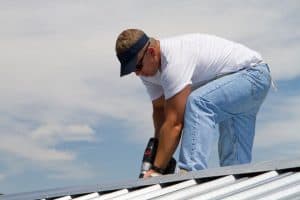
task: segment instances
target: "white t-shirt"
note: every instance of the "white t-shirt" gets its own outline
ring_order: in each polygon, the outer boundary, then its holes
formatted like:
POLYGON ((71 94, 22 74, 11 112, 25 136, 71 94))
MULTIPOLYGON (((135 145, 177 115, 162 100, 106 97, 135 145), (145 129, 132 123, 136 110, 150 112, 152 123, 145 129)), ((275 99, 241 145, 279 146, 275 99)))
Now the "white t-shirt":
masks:
POLYGON ((141 76, 141 78, 146 87, 151 99, 154 100, 164 95, 165 99, 169 99, 182 90, 189 84, 193 86, 205 81, 210 80, 220 75, 237 71, 244 68, 250 67, 262 61, 262 58, 260 54, 238 43, 233 42, 216 36, 204 34, 189 34, 160 40, 161 62, 161 70, 151 77, 145 77, 141 76))

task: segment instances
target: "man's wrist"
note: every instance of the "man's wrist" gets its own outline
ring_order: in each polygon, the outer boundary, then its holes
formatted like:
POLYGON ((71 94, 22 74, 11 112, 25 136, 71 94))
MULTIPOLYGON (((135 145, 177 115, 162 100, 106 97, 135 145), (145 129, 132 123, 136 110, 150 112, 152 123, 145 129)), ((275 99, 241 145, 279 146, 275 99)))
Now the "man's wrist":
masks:
POLYGON ((159 174, 164 174, 165 173, 165 169, 163 169, 154 165, 152 165, 151 169, 156 172, 161 173, 159 174))

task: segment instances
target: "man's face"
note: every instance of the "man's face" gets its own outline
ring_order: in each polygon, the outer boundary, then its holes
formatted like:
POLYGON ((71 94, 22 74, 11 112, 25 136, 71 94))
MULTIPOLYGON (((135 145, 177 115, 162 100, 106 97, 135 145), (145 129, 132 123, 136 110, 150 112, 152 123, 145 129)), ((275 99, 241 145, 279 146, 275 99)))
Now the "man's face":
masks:
POLYGON ((160 56, 158 50, 154 47, 150 46, 150 43, 148 43, 147 45, 146 43, 146 48, 141 51, 138 56, 137 68, 135 72, 137 76, 146 76, 144 77, 150 76, 154 76, 157 72, 159 68, 160 59, 159 56, 160 56))

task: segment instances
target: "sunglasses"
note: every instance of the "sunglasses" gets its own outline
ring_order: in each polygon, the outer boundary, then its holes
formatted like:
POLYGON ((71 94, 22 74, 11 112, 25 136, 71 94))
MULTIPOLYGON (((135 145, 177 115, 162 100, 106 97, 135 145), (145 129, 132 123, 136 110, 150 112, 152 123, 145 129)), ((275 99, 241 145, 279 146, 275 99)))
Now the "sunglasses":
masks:
POLYGON ((150 42, 148 42, 148 45, 147 43, 146 47, 145 51, 144 51, 142 56, 138 63, 136 65, 136 71, 138 71, 142 70, 143 66, 143 60, 147 51, 148 48, 150 44, 150 42))

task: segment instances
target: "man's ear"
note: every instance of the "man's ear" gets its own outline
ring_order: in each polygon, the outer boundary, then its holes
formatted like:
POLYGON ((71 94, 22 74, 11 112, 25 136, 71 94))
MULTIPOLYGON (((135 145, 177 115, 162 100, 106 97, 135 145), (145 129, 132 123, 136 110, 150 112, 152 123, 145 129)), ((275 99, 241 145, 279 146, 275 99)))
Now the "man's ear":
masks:
POLYGON ((155 48, 153 47, 149 47, 148 50, 148 51, 152 57, 153 56, 155 55, 155 48))

